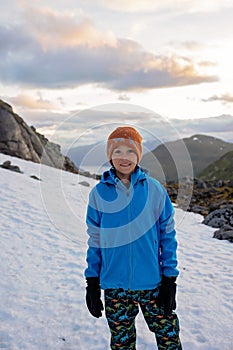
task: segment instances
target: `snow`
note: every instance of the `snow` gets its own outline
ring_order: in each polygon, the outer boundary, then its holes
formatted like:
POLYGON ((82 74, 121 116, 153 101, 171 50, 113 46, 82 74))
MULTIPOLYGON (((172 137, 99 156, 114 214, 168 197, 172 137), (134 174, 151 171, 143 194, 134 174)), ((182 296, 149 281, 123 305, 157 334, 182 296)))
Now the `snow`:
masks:
MULTIPOLYGON (((85 212, 89 192, 96 180, 90 179, 19 159, 0 154, 0 163, 10 159, 13 165, 19 165, 24 174, 13 172, 0 168, 1 224, 0 235, 1 239, 0 260, 0 349, 17 350, 72 350, 79 349, 100 350, 109 349, 109 332, 105 318, 95 319, 88 313, 85 303, 85 281, 83 275, 85 267, 86 241, 85 212), (80 186, 79 181, 89 181, 90 187, 80 186), (29 177, 35 174, 42 182, 29 177)), ((178 252, 180 275, 178 280, 177 307, 181 328, 181 338, 184 350, 233 350, 232 326, 233 322, 232 278, 233 256, 233 245, 227 241, 220 241, 212 238, 214 229, 202 224, 203 218, 199 215, 185 212, 176 208, 177 237, 179 244, 178 252)), ((136 321, 137 333, 137 350, 152 350, 156 348, 153 334, 148 329, 140 313, 136 321)))

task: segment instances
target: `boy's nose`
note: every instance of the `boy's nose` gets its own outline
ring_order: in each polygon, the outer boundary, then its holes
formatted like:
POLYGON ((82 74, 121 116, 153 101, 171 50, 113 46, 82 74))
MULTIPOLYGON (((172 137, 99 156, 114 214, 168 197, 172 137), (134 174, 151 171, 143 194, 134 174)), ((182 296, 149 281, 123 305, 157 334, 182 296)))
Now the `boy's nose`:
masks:
POLYGON ((123 154, 122 156, 121 154, 121 159, 124 160, 128 160, 129 158, 127 154, 123 154))

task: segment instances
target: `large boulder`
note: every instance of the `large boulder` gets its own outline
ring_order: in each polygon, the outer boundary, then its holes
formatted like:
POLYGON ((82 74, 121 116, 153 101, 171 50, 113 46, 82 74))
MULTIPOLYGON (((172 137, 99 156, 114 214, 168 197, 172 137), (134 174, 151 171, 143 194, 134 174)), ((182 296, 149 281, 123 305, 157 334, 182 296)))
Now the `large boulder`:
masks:
POLYGON ((78 174, 78 169, 75 165, 69 158, 62 155, 60 145, 51 142, 45 137, 36 131, 36 129, 27 125, 21 117, 15 113, 10 105, 0 100, 0 152, 8 155, 17 157, 34 162, 48 165, 57 168, 73 172, 78 174))
POLYGON ((231 242, 233 242, 233 205, 226 205, 225 207, 218 209, 215 210, 207 215, 204 220, 203 223, 212 227, 219 228, 219 230, 215 231, 213 237, 222 240, 227 240, 231 242))
POLYGON ((233 205, 227 205, 222 208, 218 209, 217 209, 209 213, 205 218, 203 222, 205 224, 212 227, 219 228, 225 226, 223 225, 228 225, 232 227, 233 227, 233 205))

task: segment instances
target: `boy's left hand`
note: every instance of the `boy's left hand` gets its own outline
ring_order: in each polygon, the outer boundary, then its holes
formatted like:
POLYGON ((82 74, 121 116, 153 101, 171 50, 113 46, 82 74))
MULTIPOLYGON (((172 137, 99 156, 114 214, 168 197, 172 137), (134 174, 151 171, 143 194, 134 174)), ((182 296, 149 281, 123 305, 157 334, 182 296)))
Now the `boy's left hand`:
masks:
POLYGON ((157 300, 157 304, 160 308, 162 306, 164 310, 164 317, 171 315, 172 311, 176 309, 176 298, 175 300, 176 294, 176 285, 175 280, 176 282, 176 277, 170 277, 162 276, 162 279, 161 284, 159 288, 159 292, 157 300))

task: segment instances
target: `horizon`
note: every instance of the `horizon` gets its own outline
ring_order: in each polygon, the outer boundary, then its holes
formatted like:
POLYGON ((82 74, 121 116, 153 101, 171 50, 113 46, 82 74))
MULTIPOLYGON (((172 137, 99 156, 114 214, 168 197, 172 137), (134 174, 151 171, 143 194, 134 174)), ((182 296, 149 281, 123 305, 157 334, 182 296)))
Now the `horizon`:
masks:
MULTIPOLYGON (((194 136, 198 134, 203 135, 210 136, 221 139, 227 142, 233 142, 232 128, 233 126, 233 115, 221 115, 210 118, 190 119, 167 119, 149 110, 136 105, 126 104, 112 104, 99 106, 99 109, 89 109, 73 114, 61 121, 54 121, 51 126, 49 121, 45 127, 39 119, 37 123, 30 124, 24 115, 16 113, 14 106, 7 101, 2 101, 11 107, 14 114, 18 114, 27 124, 32 126, 42 135, 49 139, 49 141, 60 145, 63 152, 68 152, 69 149, 81 146, 92 145, 99 143, 105 143, 108 135, 118 126, 127 125, 131 125, 137 129, 141 133, 144 143, 151 142, 158 144, 194 136), (101 121, 98 123, 95 122, 96 119, 101 121), (124 122, 119 120, 125 119, 124 122)), ((54 115, 50 118, 54 119, 54 115)))

